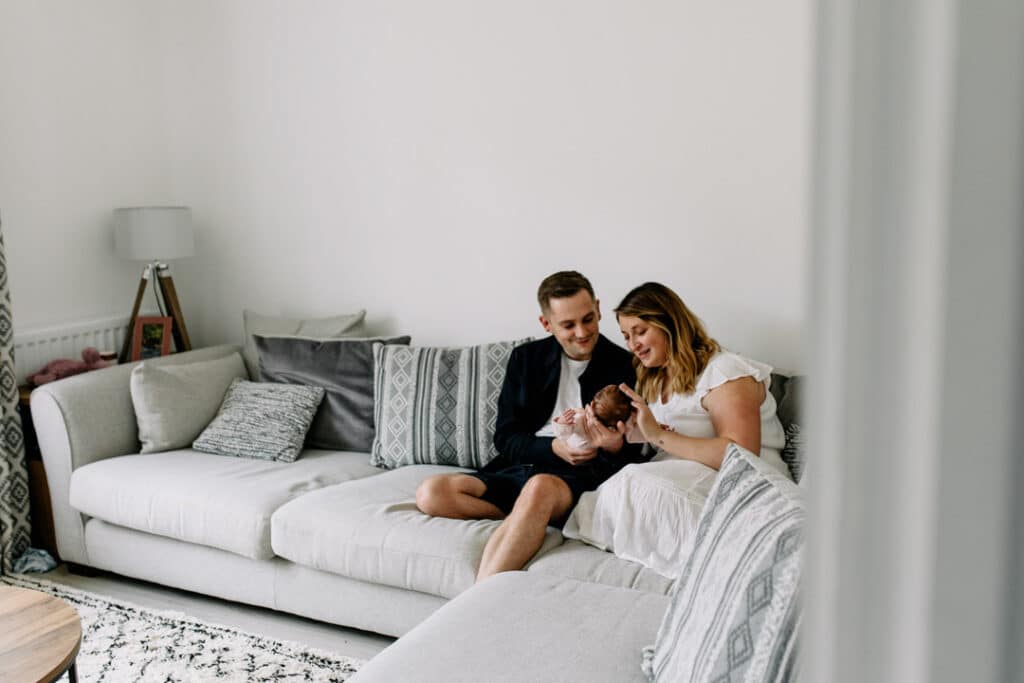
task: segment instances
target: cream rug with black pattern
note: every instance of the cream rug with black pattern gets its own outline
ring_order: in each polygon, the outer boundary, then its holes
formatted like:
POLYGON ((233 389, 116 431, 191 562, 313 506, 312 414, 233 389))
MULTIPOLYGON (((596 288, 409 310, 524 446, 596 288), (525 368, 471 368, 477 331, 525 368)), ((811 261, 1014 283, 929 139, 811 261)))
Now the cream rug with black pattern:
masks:
POLYGON ((167 683, 213 681, 247 682, 252 681, 290 681, 329 682, 344 681, 357 671, 362 661, 201 621, 177 612, 154 610, 23 575, 0 577, 2 583, 45 592, 66 601, 78 611, 82 624, 83 638, 77 661, 78 678, 81 683, 159 681, 167 683))

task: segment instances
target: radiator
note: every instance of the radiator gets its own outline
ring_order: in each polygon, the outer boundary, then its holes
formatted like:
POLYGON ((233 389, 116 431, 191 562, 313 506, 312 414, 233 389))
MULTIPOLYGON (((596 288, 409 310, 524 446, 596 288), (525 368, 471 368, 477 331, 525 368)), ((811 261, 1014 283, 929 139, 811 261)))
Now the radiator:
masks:
POLYGON ((125 336, 129 318, 125 315, 18 332, 14 336, 14 350, 15 370, 18 384, 24 384, 28 375, 32 374, 52 360, 63 358, 81 360, 81 353, 84 348, 92 346, 102 351, 119 352, 125 336))

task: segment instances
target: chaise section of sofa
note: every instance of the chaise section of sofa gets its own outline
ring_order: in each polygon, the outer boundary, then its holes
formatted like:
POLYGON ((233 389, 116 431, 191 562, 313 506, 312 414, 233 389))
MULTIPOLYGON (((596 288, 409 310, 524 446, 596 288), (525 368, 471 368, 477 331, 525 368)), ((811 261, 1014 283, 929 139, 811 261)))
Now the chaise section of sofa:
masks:
POLYGON ((355 683, 383 683, 391 681, 416 681, 420 683, 522 683, 563 683, 567 681, 586 681, 590 683, 623 683, 647 681, 641 669, 643 647, 653 642, 669 601, 668 597, 630 589, 572 580, 534 572, 507 572, 495 576, 465 592, 374 658, 351 681, 355 683))

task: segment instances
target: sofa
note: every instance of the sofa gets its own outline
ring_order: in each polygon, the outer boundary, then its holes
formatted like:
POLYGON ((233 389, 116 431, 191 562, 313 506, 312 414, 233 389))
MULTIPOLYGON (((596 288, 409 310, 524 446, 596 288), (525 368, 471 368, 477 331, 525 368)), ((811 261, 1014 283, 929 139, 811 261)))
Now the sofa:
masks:
MULTIPOLYGON (((483 548, 498 522, 490 520, 461 521, 427 517, 415 507, 415 488, 428 476, 461 468, 427 464, 385 469, 372 465, 368 453, 307 449, 292 463, 225 457, 183 448, 140 454, 139 433, 129 385, 134 363, 92 372, 42 386, 32 393, 31 407, 50 490, 58 550, 64 562, 400 638, 359 673, 356 680, 620 681, 674 678, 652 667, 651 650, 643 672, 641 648, 659 643, 662 653, 671 653, 670 605, 683 594, 681 576, 667 576, 549 529, 541 549, 523 571, 502 574, 473 585, 483 548)), ((207 361, 239 353, 239 346, 223 345, 145 361, 159 367, 207 361)), ((733 657, 733 635, 723 634, 708 661, 733 657)), ((788 680, 794 675, 791 651, 777 672, 776 680, 788 680)), ((801 507, 800 497, 787 488, 787 506, 801 507)), ((756 633, 749 652, 763 652, 756 633)), ((793 609, 792 585, 782 607, 793 609)), ((796 640, 792 633, 784 639, 783 652, 796 640)), ((729 461, 742 459, 734 446, 729 461)))

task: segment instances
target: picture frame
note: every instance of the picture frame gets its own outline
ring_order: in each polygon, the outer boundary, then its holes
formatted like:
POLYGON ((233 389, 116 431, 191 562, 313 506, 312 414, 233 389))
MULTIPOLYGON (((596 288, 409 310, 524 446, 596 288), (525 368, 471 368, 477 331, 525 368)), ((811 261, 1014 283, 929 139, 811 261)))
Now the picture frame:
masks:
POLYGON ((173 321, 171 317, 150 316, 136 318, 132 339, 132 347, 131 360, 135 361, 168 355, 170 351, 173 321))

